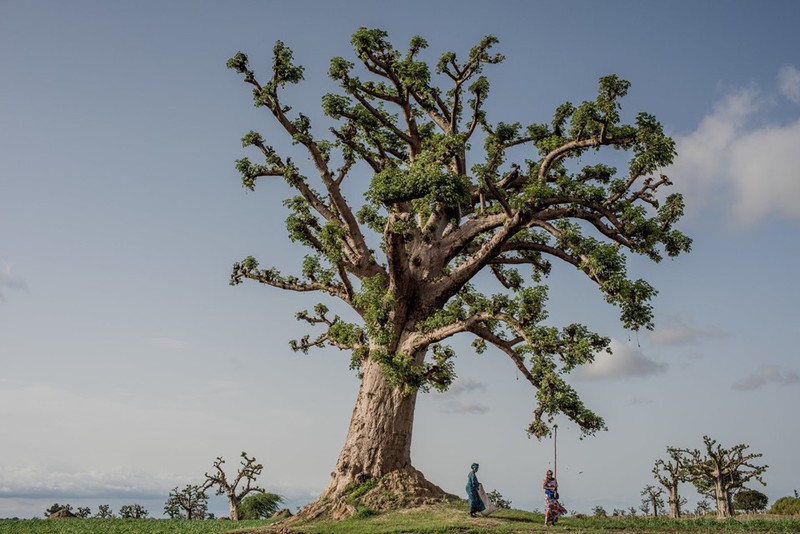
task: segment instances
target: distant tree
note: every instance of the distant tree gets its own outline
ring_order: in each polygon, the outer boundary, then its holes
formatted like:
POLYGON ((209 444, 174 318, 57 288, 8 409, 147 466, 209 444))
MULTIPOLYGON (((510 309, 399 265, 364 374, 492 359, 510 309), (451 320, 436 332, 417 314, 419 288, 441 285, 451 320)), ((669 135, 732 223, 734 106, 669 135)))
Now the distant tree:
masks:
POLYGON ((768 496, 761 492, 748 488, 742 488, 733 496, 733 508, 736 510, 740 510, 746 513, 752 513, 765 510, 767 507, 769 499, 768 496))
POLYGON ((655 465, 652 471, 655 478, 668 491, 669 515, 672 519, 681 517, 681 504, 686 500, 682 500, 678 492, 679 483, 685 479, 685 473, 681 464, 681 455, 679 451, 671 447, 667 447, 668 460, 660 459, 656 460, 655 465))
POLYGON ((264 493, 265 489, 252 485, 255 480, 263 471, 263 465, 256 463, 255 457, 248 457, 244 450, 241 454, 240 468, 236 476, 229 481, 221 466, 225 463, 222 457, 217 457, 213 465, 216 471, 210 474, 205 473, 206 481, 203 490, 216 486, 216 495, 223 495, 227 497, 230 513, 229 518, 234 521, 238 520, 238 510, 240 501, 246 496, 254 492, 264 493), (246 486, 237 492, 237 488, 243 480, 246 486))
POLYGON ((129 519, 143 519, 147 517, 149 513, 142 505, 138 504, 133 504, 131 505, 124 505, 120 507, 119 514, 120 518, 129 519))
POLYGON ((695 510, 695 514, 699 516, 703 516, 709 512, 710 512, 712 508, 710 502, 704 498, 699 501, 696 506, 695 510))
POLYGON ((188 520, 199 519, 204 519, 207 509, 207 496, 203 487, 196 485, 187 484, 181 491, 177 486, 170 492, 164 508, 164 513, 173 519, 182 517, 188 520))
POLYGON ((658 517, 659 511, 663 510, 664 502, 662 497, 663 493, 663 488, 657 488, 652 485, 648 485, 639 493, 642 497, 643 509, 647 515, 651 509, 653 517, 658 517))
POLYGON ((750 447, 745 444, 739 444, 728 449, 724 448, 708 436, 704 436, 705 453, 695 449, 675 449, 681 456, 687 479, 692 481, 703 480, 713 480, 716 505, 717 517, 723 518, 733 516, 734 510, 731 497, 733 492, 750 480, 754 479, 765 486, 761 476, 768 466, 755 465, 754 460, 763 456, 759 453, 744 453, 750 447))
POLYGON ((98 507, 98 511, 95 515, 96 518, 113 518, 114 516, 113 512, 108 504, 103 504, 98 507))
POLYGON ((625 509, 614 508, 611 515, 613 517, 625 517, 626 513, 625 509))
POLYGON ((91 516, 91 511, 89 507, 79 507, 75 513, 76 516, 82 518, 87 518, 91 516))
POLYGON ((637 510, 634 506, 630 506, 628 510, 628 513, 630 517, 635 517, 637 514, 637 510))
POLYGON ((279 495, 272 493, 257 493, 243 498, 239 504, 239 519, 263 519, 269 517, 279 510, 279 506, 283 502, 283 498, 279 495))
POLYGON ((800 515, 800 498, 787 496, 779 499, 774 503, 770 510, 770 513, 781 515, 800 515))
POLYGON ((593 508, 593 516, 598 518, 603 517, 603 518, 608 516, 607 512, 606 511, 602 506, 598 505, 593 508))
POLYGON ((511 501, 504 499, 503 495, 499 491, 495 489, 488 493, 487 492, 487 497, 494 503, 497 508, 502 509, 511 509, 511 501))
POLYGON ((296 112, 283 96, 285 86, 302 82, 304 68, 294 63, 292 51, 281 42, 274 45, 272 70, 259 80, 242 51, 227 62, 252 88, 254 101, 307 157, 289 157, 252 130, 241 139, 244 146, 252 148, 261 161, 237 160, 244 187, 252 190, 263 178, 282 177, 291 191, 287 197, 289 238, 311 251, 296 275, 261 267, 253 256, 233 264, 232 285, 247 279, 285 290, 320 294, 352 309, 359 322, 348 323, 322 303, 297 318, 323 330, 292 343, 297 351, 329 346, 348 351, 361 383, 348 433, 330 482, 315 506, 323 511, 334 505, 349 483, 397 474, 392 492, 421 495, 444 494, 412 466, 410 451, 417 394, 432 389, 446 390, 455 378, 455 351, 444 343, 460 333, 473 336, 478 353, 490 346, 505 354, 531 385, 537 402, 528 431, 539 438, 548 435, 554 418, 563 413, 588 436, 606 428, 602 418, 586 407, 565 376, 607 349, 611 341, 576 323, 560 328, 546 324, 546 287, 539 282, 558 264, 586 275, 621 313, 622 323, 629 329, 652 328, 652 285, 627 275, 627 252, 655 261, 690 250, 690 240, 674 228, 684 209, 681 195, 660 195, 672 182, 660 171, 674 160, 675 144, 652 114, 640 113, 626 125, 620 105, 631 84, 613 75, 601 77, 596 98, 577 104, 563 102, 546 123, 490 122, 485 107, 491 85, 482 70, 504 59, 491 51, 498 39, 487 35, 463 57, 446 51, 434 65, 422 59, 427 41, 413 36, 407 51, 394 48, 384 30, 360 28, 352 38, 356 63, 338 56, 331 61, 329 73, 342 90, 323 96, 323 111, 337 123, 328 137, 313 130, 308 113, 296 112), (621 171, 600 161, 606 149, 628 152, 631 162, 621 171), (359 206, 345 197, 354 195, 355 180, 362 180, 365 202, 359 206), (489 277, 495 278, 499 292, 477 286, 489 277), (580 162, 588 152, 592 164, 580 162))

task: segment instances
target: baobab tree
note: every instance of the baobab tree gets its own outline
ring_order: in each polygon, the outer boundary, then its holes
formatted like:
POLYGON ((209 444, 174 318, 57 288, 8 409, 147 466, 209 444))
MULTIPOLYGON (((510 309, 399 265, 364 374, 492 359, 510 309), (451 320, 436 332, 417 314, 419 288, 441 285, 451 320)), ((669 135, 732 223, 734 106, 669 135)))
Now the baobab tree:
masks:
POLYGON ((202 487, 203 491, 216 486, 216 495, 225 495, 228 501, 229 509, 229 519, 235 521, 239 519, 239 504, 243 498, 252 493, 265 493, 264 489, 253 484, 255 480, 263 471, 263 465, 256 463, 255 457, 249 457, 244 450, 241 454, 240 468, 235 477, 229 480, 222 467, 225 462, 222 457, 217 457, 213 464, 215 471, 211 473, 205 473, 206 480, 202 487), (239 488, 239 484, 244 481, 244 487, 239 488))
POLYGON ((663 510, 664 502, 662 496, 663 492, 663 488, 652 486, 654 485, 648 485, 643 488, 639 495, 643 496, 641 510, 647 515, 651 509, 652 511, 653 517, 658 517, 659 510, 663 510))
POLYGON ((754 460, 763 456, 759 453, 744 453, 750 446, 745 444, 738 444, 728 449, 724 448, 709 436, 704 436, 705 454, 697 449, 675 449, 681 456, 687 480, 692 481, 711 481, 714 487, 717 517, 722 518, 733 516, 734 512, 732 500, 732 492, 737 489, 743 487, 748 480, 754 479, 765 486, 761 476, 768 467, 755 465, 754 460))
POLYGON ((274 45, 271 72, 260 80, 242 51, 227 62, 252 87, 255 106, 266 110, 289 139, 309 156, 306 168, 252 130, 241 141, 261 155, 261 162, 236 161, 244 186, 252 191, 262 178, 282 177, 293 194, 287 198, 289 238, 310 250, 298 275, 288 275, 248 257, 233 264, 232 285, 250 280, 285 290, 319 293, 354 310, 356 320, 349 323, 323 303, 296 316, 322 331, 291 342, 296 351, 332 346, 350 353, 350 365, 359 372, 360 386, 345 442, 328 486, 316 504, 305 508, 308 515, 340 501, 347 487, 370 480, 416 498, 439 497, 444 493, 413 467, 410 456, 413 422, 418 391, 446 390, 454 379, 455 351, 444 342, 460 333, 472 335, 477 353, 493 347, 508 357, 533 388, 536 402, 528 432, 540 439, 548 435, 555 416, 564 414, 588 436, 606 428, 603 418, 586 406, 564 376, 609 348, 610 340, 577 323, 558 328, 547 323, 547 287, 541 283, 556 263, 578 271, 592 279, 609 303, 618 307, 622 324, 629 329, 652 328, 651 284, 627 277, 626 253, 640 254, 656 262, 689 250, 691 240, 673 227, 684 211, 680 194, 660 195, 672 182, 660 171, 675 157, 674 143, 653 115, 639 112, 631 123, 623 123, 620 102, 631 85, 614 75, 601 77, 596 98, 577 105, 568 102, 558 107, 550 123, 490 123, 483 108, 491 87, 482 70, 504 59, 491 51, 498 39, 487 35, 463 58, 445 52, 433 67, 421 58, 427 41, 415 36, 405 53, 395 49, 383 30, 360 28, 352 37, 356 63, 337 56, 331 60, 329 74, 342 91, 322 97, 323 110, 333 123, 328 137, 312 133, 311 120, 282 100, 284 86, 301 82, 304 68, 294 63, 292 51, 280 41, 274 45), (599 162, 580 167, 579 156, 599 160, 603 148, 627 152, 631 161, 624 172, 599 162), (363 183, 364 201, 359 206, 345 198, 343 187, 355 180, 363 183), (518 269, 530 269, 527 279, 518 269))
POLYGON ((200 520, 205 519, 208 507, 208 499, 204 488, 199 485, 188 484, 181 490, 176 487, 170 491, 169 495, 164 507, 164 513, 174 519, 182 517, 188 520, 200 520))
POLYGON ((684 481, 685 474, 682 468, 680 452, 668 446, 667 451, 670 460, 657 459, 654 467, 652 471, 656 480, 668 491, 669 514, 671 518, 679 518, 681 515, 681 506, 684 502, 679 495, 678 491, 679 483, 684 481))

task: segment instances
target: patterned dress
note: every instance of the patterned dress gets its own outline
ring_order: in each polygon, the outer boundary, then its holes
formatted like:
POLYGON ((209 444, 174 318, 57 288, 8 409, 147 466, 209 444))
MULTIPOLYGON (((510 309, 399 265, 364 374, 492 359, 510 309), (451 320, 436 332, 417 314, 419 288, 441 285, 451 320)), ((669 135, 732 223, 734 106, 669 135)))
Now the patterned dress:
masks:
POLYGON ((545 524, 556 524, 560 516, 568 511, 558 502, 557 484, 556 481, 553 477, 545 477, 543 484, 543 488, 545 492, 545 524))

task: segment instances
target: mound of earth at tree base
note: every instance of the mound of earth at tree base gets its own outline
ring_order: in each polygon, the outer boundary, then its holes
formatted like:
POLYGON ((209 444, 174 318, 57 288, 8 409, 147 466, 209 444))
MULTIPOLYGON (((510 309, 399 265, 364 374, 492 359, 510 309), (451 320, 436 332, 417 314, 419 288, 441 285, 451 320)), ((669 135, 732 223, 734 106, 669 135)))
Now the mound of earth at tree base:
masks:
POLYGON ((48 517, 48 519, 58 519, 73 518, 77 518, 77 516, 71 512, 66 508, 62 508, 52 513, 48 517))
POLYGON ((430 504, 460 500, 457 496, 448 493, 438 486, 427 480, 421 472, 412 467, 393 471, 376 480, 367 479, 350 484, 339 494, 324 494, 316 501, 306 506, 296 515, 288 519, 287 523, 298 521, 310 521, 322 518, 337 520, 345 519, 357 513, 359 506, 378 511, 385 511, 403 508, 412 508, 430 504))

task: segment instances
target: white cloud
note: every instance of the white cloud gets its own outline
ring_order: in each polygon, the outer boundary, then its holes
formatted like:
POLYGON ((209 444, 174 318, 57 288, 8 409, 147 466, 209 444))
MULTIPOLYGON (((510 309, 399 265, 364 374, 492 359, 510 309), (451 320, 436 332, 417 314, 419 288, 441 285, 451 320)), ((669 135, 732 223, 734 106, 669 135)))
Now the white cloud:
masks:
POLYGON ((648 333, 648 338, 654 343, 658 345, 685 345, 694 344, 704 339, 717 338, 725 337, 726 335, 721 329, 713 327, 704 327, 695 323, 694 319, 690 317, 681 317, 675 316, 665 320, 667 326, 661 327, 656 327, 653 331, 648 333))
POLYGON ((599 353, 592 364, 578 368, 572 373, 576 378, 586 380, 615 379, 622 379, 630 377, 645 377, 663 372, 668 368, 666 364, 656 362, 646 357, 638 347, 616 340, 612 340, 611 345, 612 355, 605 352, 599 353))
POLYGON ((793 102, 800 103, 800 70, 791 65, 786 65, 779 70, 778 77, 778 82, 780 93, 793 102))
MULTIPOLYGON (((699 212, 706 205, 716 205, 728 210, 733 220, 741 224, 752 224, 767 216, 779 216, 800 220, 800 149, 800 119, 781 124, 751 125, 759 123, 759 112, 767 108, 771 98, 762 95, 758 89, 747 88, 731 92, 716 105, 711 113, 702 120, 695 131, 676 138, 678 155, 675 162, 667 172, 685 193, 688 213, 699 212)), ((796 91, 800 92, 800 82, 793 78, 800 73, 792 67, 786 67, 782 70, 780 91, 793 100, 796 91)))
POLYGON ((4 498, 86 498, 93 497, 109 499, 122 498, 160 498, 164 496, 165 489, 175 486, 174 480, 178 477, 118 469, 104 472, 98 471, 75 472, 51 470, 40 465, 29 465, 25 466, 0 466, 0 477, 5 482, 0 495, 4 498))
POLYGON ((737 390, 753 390, 772 383, 782 385, 796 385, 800 384, 800 375, 795 371, 777 365, 767 364, 762 364, 755 372, 741 379, 732 385, 732 389, 737 390))

